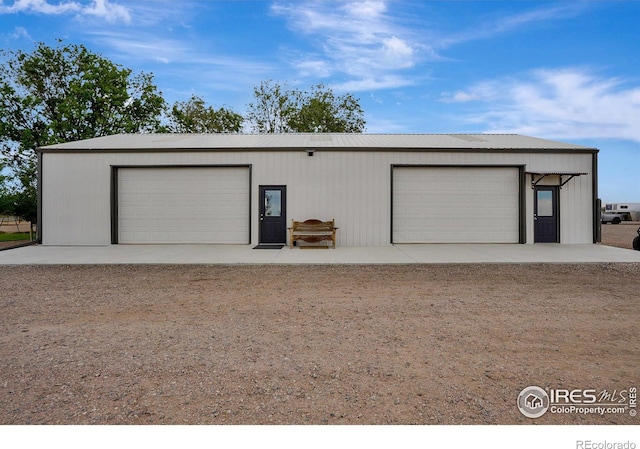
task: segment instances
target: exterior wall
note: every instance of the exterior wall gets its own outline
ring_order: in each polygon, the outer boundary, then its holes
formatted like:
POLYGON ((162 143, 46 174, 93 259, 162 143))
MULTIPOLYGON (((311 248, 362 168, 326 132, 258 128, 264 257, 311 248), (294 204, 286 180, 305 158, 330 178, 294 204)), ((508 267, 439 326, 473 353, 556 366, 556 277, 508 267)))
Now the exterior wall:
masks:
MULTIPOLYGON (((304 150, 286 151, 256 150, 252 151, 136 152, 42 152, 42 203, 41 207, 42 241, 44 245, 107 245, 111 243, 111 166, 188 165, 226 165, 247 164, 252 166, 251 219, 251 238, 254 245, 258 239, 258 190, 260 185, 287 185, 287 222, 312 218, 328 219, 335 218, 338 228, 338 246, 377 246, 389 244, 391 228, 391 165, 496 165, 525 166, 525 171, 586 172, 590 175, 575 177, 560 189, 560 243, 593 243, 593 200, 592 153, 567 153, 487 151, 466 152, 450 151, 446 152, 317 150, 311 158, 304 150)), ((525 184, 526 242, 533 243, 533 191, 529 174, 525 184)))
POLYGON ((41 198, 42 215, 40 221, 42 243, 54 245, 105 245, 110 243, 110 169, 107 161, 99 155, 95 159, 93 155, 69 154, 43 154, 41 174, 42 193, 41 198))

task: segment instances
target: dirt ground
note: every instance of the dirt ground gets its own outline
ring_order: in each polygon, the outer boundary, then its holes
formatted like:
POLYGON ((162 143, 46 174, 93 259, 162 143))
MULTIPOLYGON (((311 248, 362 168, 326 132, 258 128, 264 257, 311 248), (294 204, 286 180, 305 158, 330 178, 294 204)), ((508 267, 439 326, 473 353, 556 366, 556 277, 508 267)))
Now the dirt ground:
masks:
POLYGON ((623 222, 617 225, 609 224, 602 224, 602 240, 601 244, 628 249, 633 249, 632 244, 634 238, 638 235, 637 231, 640 226, 640 222, 636 221, 631 222, 623 222))
MULTIPOLYGON (((0 266, 0 424, 638 424, 640 419, 625 410, 623 414, 547 413, 536 420, 522 416, 516 405, 518 394, 528 385, 555 390, 591 389, 612 394, 608 401, 627 403, 631 389, 640 386, 640 264, 515 264, 350 266, 0 266)), ((603 241, 618 247, 634 237, 636 225, 603 226, 603 241)))

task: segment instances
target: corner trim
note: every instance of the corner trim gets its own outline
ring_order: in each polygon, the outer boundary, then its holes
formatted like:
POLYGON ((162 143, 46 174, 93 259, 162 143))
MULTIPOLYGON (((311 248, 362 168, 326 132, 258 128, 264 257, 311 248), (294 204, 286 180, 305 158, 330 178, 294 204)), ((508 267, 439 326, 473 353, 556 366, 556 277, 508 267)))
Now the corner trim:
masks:
POLYGON ((43 153, 37 153, 37 206, 36 215, 37 219, 36 234, 36 241, 42 243, 43 233, 42 234, 43 226, 43 164, 43 153))

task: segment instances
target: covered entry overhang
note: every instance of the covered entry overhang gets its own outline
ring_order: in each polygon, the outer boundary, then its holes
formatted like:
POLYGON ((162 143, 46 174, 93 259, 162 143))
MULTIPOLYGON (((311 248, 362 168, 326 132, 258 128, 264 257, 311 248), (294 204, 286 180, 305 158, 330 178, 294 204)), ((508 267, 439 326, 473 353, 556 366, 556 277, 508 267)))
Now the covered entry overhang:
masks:
POLYGON ((531 175, 531 188, 534 188, 547 177, 555 176, 559 177, 559 182, 557 185, 561 188, 570 181, 574 178, 580 176, 590 174, 585 172, 572 172, 546 171, 542 172, 538 171, 536 172, 526 172, 526 174, 531 175))
POLYGON ((599 222, 597 201, 596 196, 597 188, 595 176, 595 157, 592 162, 593 172, 577 170, 526 170, 527 182, 532 191, 531 202, 529 212, 533 214, 533 234, 528 234, 528 240, 533 239, 533 243, 572 243, 580 233, 586 236, 591 232, 593 241, 599 240, 598 235, 599 222), (583 198, 592 197, 589 208, 585 203, 580 208, 575 199, 580 194, 583 198), (592 225, 590 230, 586 225, 590 220, 592 225))

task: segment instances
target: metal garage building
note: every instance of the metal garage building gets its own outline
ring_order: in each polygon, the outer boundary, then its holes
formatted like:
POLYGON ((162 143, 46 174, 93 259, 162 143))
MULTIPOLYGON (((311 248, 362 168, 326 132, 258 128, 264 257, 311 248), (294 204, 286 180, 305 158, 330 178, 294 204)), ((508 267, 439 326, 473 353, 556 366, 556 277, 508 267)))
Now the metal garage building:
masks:
POLYGON ((201 134, 137 134, 111 136, 39 148, 39 236, 44 245, 95 245, 156 243, 179 244, 235 244, 286 243, 286 229, 292 219, 336 219, 339 246, 377 246, 398 243, 595 243, 598 234, 597 181, 597 149, 518 135, 467 134, 407 135, 343 134, 201 134))

